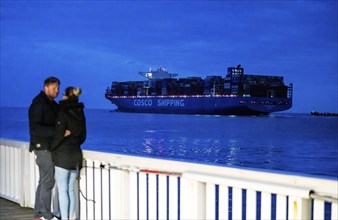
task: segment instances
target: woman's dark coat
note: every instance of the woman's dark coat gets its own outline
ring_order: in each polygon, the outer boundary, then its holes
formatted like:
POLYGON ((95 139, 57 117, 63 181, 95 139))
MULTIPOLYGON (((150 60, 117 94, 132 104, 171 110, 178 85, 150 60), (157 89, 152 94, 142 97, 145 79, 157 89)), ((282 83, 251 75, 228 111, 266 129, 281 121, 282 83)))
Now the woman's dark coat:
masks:
POLYGON ((80 169, 82 166, 82 155, 81 144, 85 141, 86 137, 86 121, 83 109, 84 107, 83 103, 79 103, 77 99, 67 99, 59 102, 60 110, 56 121, 55 128, 55 135, 51 143, 51 149, 55 166, 70 170, 80 169), (70 130, 71 133, 68 137, 64 137, 65 130, 70 130))

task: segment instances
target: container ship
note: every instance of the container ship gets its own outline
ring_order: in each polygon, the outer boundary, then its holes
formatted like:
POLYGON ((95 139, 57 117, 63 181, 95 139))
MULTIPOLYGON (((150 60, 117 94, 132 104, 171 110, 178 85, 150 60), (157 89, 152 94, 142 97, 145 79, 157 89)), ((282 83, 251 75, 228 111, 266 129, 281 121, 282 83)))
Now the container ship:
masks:
POLYGON ((112 82, 111 86, 106 89, 105 93, 105 97, 118 107, 115 111, 141 113, 189 114, 230 115, 267 115, 273 112, 285 111, 292 107, 292 95, 293 87, 292 83, 288 85, 284 85, 284 80, 282 76, 271 76, 244 74, 244 69, 239 65, 236 67, 228 67, 226 76, 213 75, 205 78, 197 77, 177 78, 178 74, 174 73, 169 73, 165 68, 160 68, 154 71, 150 69, 150 71, 138 73, 147 79, 140 81, 112 82))

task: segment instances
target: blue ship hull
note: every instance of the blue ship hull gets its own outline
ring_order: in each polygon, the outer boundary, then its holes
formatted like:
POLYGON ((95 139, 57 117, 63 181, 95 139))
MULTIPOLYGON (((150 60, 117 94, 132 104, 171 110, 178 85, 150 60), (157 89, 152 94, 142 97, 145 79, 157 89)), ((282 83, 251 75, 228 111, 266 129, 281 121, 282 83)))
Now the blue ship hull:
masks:
POLYGON ((142 113, 154 113, 177 114, 199 114, 222 115, 267 115, 273 112, 284 111, 290 109, 292 106, 292 99, 288 98, 251 97, 227 96, 144 96, 140 97, 132 96, 113 96, 107 93, 105 97, 118 107, 116 111, 142 113))

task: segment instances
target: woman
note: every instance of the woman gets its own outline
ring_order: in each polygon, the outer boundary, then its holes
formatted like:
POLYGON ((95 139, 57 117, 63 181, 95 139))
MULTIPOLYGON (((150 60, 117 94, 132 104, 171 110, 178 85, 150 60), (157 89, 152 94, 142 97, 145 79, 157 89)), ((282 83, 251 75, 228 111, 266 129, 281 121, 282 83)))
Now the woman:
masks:
POLYGON ((74 188, 76 177, 77 177, 82 166, 82 151, 80 145, 86 140, 86 122, 83 109, 84 107, 83 103, 79 103, 79 97, 81 93, 81 88, 67 87, 63 99, 59 102, 60 110, 56 122, 56 126, 55 135, 52 141, 51 147, 55 168, 55 178, 58 189, 60 210, 62 219, 73 219, 75 215, 75 197, 74 188), (71 135, 64 137, 66 130, 70 130, 70 134, 71 135))

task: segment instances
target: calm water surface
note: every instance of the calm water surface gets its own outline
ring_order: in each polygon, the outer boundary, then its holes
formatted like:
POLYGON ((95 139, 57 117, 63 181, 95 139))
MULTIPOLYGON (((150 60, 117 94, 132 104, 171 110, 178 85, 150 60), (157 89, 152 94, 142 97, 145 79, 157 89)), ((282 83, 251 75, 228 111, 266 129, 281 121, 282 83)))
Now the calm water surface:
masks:
MULTIPOLYGON (((116 153, 128 154, 200 163, 215 164, 223 166, 234 166, 293 172, 338 178, 338 117, 316 117, 305 114, 276 114, 268 116, 253 117, 239 116, 172 115, 158 114, 142 114, 114 112, 107 110, 100 110, 86 109, 87 125, 88 129, 87 139, 83 147, 85 149, 116 153)), ((1 108, 1 138, 29 141, 28 129, 27 108, 1 108)))

